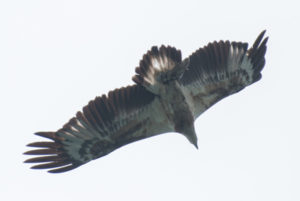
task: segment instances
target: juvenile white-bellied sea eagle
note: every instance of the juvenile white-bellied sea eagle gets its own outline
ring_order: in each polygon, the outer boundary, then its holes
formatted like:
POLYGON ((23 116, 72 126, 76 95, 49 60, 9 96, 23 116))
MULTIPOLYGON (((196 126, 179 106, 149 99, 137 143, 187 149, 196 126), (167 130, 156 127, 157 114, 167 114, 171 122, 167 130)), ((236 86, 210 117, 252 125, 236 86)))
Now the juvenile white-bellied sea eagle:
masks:
POLYGON ((268 37, 264 38, 265 30, 257 38, 252 47, 248 49, 248 43, 223 41, 210 43, 206 46, 199 49, 186 59, 182 60, 180 50, 170 46, 152 47, 143 57, 135 71, 137 73, 133 77, 134 85, 116 89, 91 101, 60 129, 54 132, 37 132, 36 135, 48 138, 53 141, 45 141, 28 144, 29 147, 39 147, 35 149, 24 153, 31 155, 43 155, 26 160, 25 163, 40 163, 31 168, 36 169, 50 169, 49 172, 56 173, 68 171, 78 167, 92 160, 108 154, 116 149, 129 143, 168 132, 176 132, 185 136, 197 148, 197 138, 194 126, 194 120, 211 106, 220 100, 239 91, 257 81, 261 79, 261 71, 265 64, 266 45, 268 37))

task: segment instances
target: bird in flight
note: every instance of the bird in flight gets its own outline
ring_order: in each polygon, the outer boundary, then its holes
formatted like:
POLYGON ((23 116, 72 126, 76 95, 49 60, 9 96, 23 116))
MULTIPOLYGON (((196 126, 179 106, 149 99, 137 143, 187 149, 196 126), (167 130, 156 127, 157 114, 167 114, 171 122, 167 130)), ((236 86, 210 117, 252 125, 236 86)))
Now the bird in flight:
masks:
POLYGON ((175 132, 184 135, 190 143, 197 147, 197 137, 194 126, 194 122, 201 114, 218 101, 245 88, 261 78, 261 72, 265 64, 266 43, 269 37, 264 37, 264 30, 257 38, 251 48, 248 49, 248 43, 223 41, 210 43, 206 46, 197 50, 182 61, 181 51, 171 46, 152 47, 144 56, 135 70, 136 74, 132 78, 135 84, 110 91, 107 95, 98 96, 90 102, 61 128, 54 132, 37 132, 36 135, 50 139, 51 140, 31 143, 27 146, 36 148, 23 153, 36 156, 25 161, 27 163, 37 163, 31 169, 50 169, 49 172, 54 173, 66 172, 82 165, 94 159, 102 157, 127 144, 150 137, 169 132, 175 132))

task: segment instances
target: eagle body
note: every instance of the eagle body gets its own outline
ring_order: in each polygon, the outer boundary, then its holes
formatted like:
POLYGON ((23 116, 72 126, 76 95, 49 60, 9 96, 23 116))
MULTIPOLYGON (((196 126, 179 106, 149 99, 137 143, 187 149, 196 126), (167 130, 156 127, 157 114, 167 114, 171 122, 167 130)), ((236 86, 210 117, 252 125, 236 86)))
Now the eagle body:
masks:
POLYGON ((206 46, 197 50, 182 61, 181 51, 171 46, 152 47, 143 57, 138 66, 132 79, 136 84, 110 91, 107 95, 98 96, 90 102, 61 128, 56 131, 42 132, 35 133, 36 135, 50 139, 50 141, 41 141, 28 144, 29 147, 37 148, 24 153, 36 156, 25 161, 27 163, 39 163, 31 168, 36 169, 50 169, 49 172, 54 173, 66 172, 82 165, 92 160, 102 157, 127 144, 161 134, 171 132, 179 133, 185 136, 191 144, 197 147, 197 137, 194 126, 194 121, 210 107, 220 100, 243 89, 261 79, 261 72, 265 64, 266 45, 268 37, 264 38, 265 30, 257 38, 251 48, 248 49, 248 43, 223 41, 210 43, 206 46))
POLYGON ((189 95, 184 93, 184 88, 179 84, 177 80, 165 84, 160 92, 159 97, 160 104, 162 105, 164 115, 168 123, 171 127, 171 131, 174 132, 180 133, 187 137, 188 140, 197 148, 197 138, 194 127, 194 119, 192 110, 193 106, 191 102, 187 100, 190 100, 189 95))

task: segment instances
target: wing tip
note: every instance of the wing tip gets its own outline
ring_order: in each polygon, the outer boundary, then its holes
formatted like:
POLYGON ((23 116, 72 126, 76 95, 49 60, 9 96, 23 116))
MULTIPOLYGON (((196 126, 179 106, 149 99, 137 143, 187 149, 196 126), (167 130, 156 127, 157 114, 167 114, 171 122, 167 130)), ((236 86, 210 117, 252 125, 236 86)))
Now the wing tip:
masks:
POLYGON ((32 157, 22 162, 28 164, 37 163, 29 168, 32 169, 51 169, 47 172, 65 172, 73 169, 79 166, 80 162, 73 160, 63 149, 63 145, 60 143, 63 139, 56 135, 56 132, 37 132, 33 134, 38 136, 47 138, 53 141, 45 141, 33 142, 26 145, 28 147, 34 148, 36 149, 26 151, 22 154, 27 155, 31 155, 32 157))
POLYGON ((51 169, 46 172, 53 173, 61 173, 69 171, 74 169, 82 165, 84 163, 80 163, 70 159, 69 157, 65 157, 58 155, 54 155, 50 156, 48 155, 46 156, 30 158, 24 161, 24 163, 37 163, 37 164, 30 167, 30 169, 36 169, 34 170, 41 169, 51 169))
POLYGON ((266 32, 266 30, 263 30, 258 36, 251 48, 251 49, 248 50, 248 57, 250 58, 251 62, 253 65, 253 67, 252 67, 254 71, 252 78, 253 78, 253 83, 261 79, 262 75, 261 76, 261 72, 265 65, 265 55, 267 48, 267 43, 269 39, 269 37, 268 36, 264 37, 266 32))

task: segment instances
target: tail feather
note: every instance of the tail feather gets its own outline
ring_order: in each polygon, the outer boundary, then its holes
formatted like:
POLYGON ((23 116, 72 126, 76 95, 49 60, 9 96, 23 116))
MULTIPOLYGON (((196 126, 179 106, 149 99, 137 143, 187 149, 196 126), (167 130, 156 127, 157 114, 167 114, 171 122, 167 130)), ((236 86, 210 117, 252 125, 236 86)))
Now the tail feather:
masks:
POLYGON ((136 75, 132 78, 134 82, 145 87, 149 90, 154 93, 156 92, 156 84, 162 84, 166 83, 171 80, 178 79, 179 76, 181 76, 185 69, 183 68, 186 66, 179 65, 182 59, 181 55, 181 51, 169 46, 162 46, 159 48, 155 46, 145 54, 140 62, 139 66, 135 69, 136 75))

